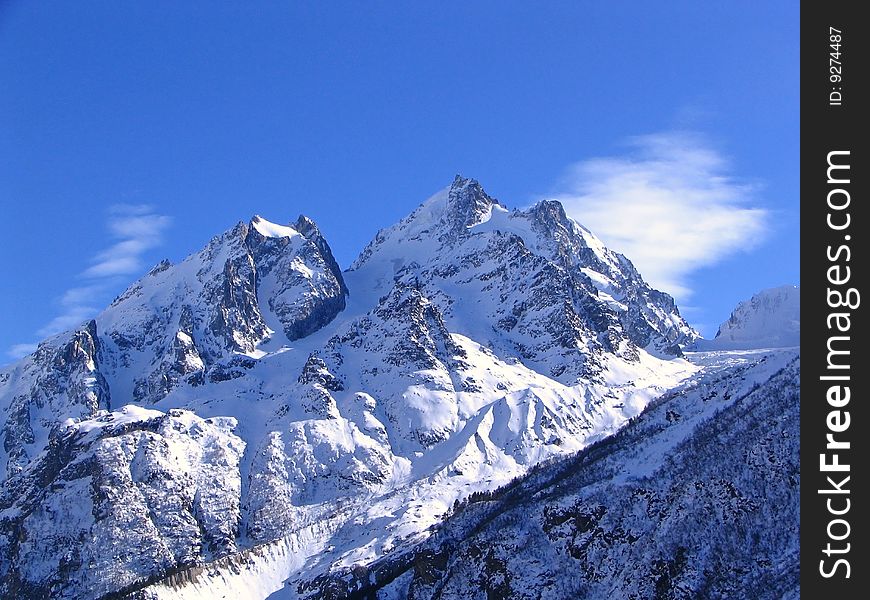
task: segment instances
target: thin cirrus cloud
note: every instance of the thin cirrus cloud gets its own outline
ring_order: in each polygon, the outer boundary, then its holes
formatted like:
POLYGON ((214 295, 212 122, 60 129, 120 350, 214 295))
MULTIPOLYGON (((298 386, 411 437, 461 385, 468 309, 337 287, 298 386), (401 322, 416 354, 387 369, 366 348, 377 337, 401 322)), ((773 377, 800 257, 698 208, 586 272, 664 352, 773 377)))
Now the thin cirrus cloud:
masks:
POLYGON ((22 343, 12 345, 7 352, 7 354, 10 358, 17 359, 28 355, 36 351, 38 345, 35 343, 22 343))
MULTIPOLYGON (((121 284, 124 277, 143 271, 143 254, 162 244, 162 234, 172 221, 170 217, 156 213, 151 205, 140 205, 121 204, 110 207, 107 228, 115 243, 96 255, 89 266, 80 274, 84 284, 67 290, 58 300, 62 311, 35 333, 41 339, 76 327, 97 313, 107 294, 121 284)), ((33 352, 38 345, 34 343, 20 343, 8 348, 7 356, 14 359, 23 357, 33 352)))
POLYGON ((623 156, 594 158, 575 164, 560 184, 561 191, 555 195, 570 216, 590 229, 612 248, 626 255, 651 285, 684 300, 691 296, 691 274, 699 268, 713 264, 731 254, 754 247, 762 240, 766 231, 767 210, 751 206, 756 186, 738 182, 728 175, 728 161, 698 134, 689 132, 668 132, 631 138, 628 142, 629 152, 623 156))
POLYGON ((83 272, 83 276, 89 278, 102 278, 120 275, 127 275, 139 272, 142 268, 141 259, 142 254, 160 244, 163 230, 170 224, 170 217, 155 214, 150 205, 115 205, 110 208, 110 216, 108 227, 113 237, 120 240, 96 256, 91 266, 83 272))

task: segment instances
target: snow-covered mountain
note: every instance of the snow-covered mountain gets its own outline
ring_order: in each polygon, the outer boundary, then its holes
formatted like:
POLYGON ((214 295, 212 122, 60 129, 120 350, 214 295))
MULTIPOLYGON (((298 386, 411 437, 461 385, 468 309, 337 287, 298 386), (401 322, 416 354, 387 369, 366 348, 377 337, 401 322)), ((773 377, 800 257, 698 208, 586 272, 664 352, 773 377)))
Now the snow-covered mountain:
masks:
POLYGON ((309 335, 330 321, 344 309, 347 292, 341 273, 329 249, 313 222, 301 216, 293 228, 273 225, 257 216, 248 223, 240 223, 176 266, 164 260, 112 302, 109 307, 77 331, 45 340, 35 353, 0 374, 0 404, 5 410, 3 467, 7 476, 17 473, 45 446, 50 432, 66 418, 88 418, 98 411, 132 403, 154 405, 180 386, 188 389, 241 376, 267 348, 309 335))
POLYGON ((396 225, 378 233, 353 265, 352 271, 365 273, 378 291, 394 279, 420 284, 437 302, 448 321, 511 349, 529 360, 544 363, 553 375, 567 383, 580 376, 594 376, 604 368, 597 357, 604 351, 634 361, 637 346, 658 355, 678 356, 679 346, 696 338, 698 334, 683 320, 670 296, 649 288, 628 259, 607 249, 592 233, 567 217, 560 202, 544 201, 525 211, 510 211, 486 194, 478 182, 457 177, 450 187, 430 199, 396 225), (449 293, 461 287, 463 294, 449 293))
POLYGON ((169 598, 182 592, 168 583, 187 581, 193 591, 240 584, 222 566, 271 559, 269 584, 257 581, 261 595, 281 588, 283 579, 303 569, 310 579, 356 564, 367 564, 397 549, 424 540, 452 504, 475 492, 494 489, 548 458, 576 451, 615 432, 654 399, 700 368, 680 358, 680 347, 697 338, 668 296, 649 287, 626 258, 607 249, 592 233, 568 218, 558 202, 542 202, 528 210, 509 210, 486 194, 477 182, 460 177, 397 224, 378 233, 350 269, 342 274, 317 226, 304 216, 286 227, 255 217, 212 239, 205 248, 175 265, 162 261, 89 323, 43 342, 34 354, 0 371, 1 471, 6 474, 0 501, 0 595, 16 597, 99 598, 132 592, 169 598))
POLYGON ((485 598, 601 599, 658 598, 751 598, 777 600, 799 598, 799 357, 796 351, 768 351, 700 355, 705 371, 657 400, 623 430, 572 457, 541 465, 524 477, 494 492, 476 494, 453 507, 451 514, 427 540, 367 564, 338 570, 313 580, 300 576, 273 599, 306 597, 451 600, 485 598))
POLYGON ((713 340, 699 340, 695 342, 694 347, 705 350, 754 349, 769 348, 800 346, 800 286, 781 286, 763 290, 747 301, 740 302, 726 321, 721 324, 713 340))

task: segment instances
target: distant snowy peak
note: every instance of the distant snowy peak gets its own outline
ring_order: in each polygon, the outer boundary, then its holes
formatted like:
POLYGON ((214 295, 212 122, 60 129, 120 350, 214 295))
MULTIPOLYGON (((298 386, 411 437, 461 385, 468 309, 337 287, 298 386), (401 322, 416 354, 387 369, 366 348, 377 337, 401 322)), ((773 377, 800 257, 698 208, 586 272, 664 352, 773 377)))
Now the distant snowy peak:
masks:
POLYGON ((705 349, 745 349, 800 346, 800 286, 782 286, 764 290, 754 295, 750 300, 740 302, 731 315, 720 327, 714 340, 699 344, 705 349))

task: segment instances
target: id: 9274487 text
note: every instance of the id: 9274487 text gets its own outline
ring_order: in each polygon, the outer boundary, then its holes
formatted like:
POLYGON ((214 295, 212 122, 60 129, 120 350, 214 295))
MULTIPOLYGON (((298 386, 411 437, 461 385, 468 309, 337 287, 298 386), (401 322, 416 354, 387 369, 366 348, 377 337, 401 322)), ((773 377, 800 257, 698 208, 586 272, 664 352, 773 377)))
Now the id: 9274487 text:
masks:
POLYGON ((843 61, 841 48, 843 45, 843 36, 842 31, 833 27, 829 27, 829 40, 830 44, 829 63, 829 80, 831 84, 831 91, 829 94, 829 106, 841 106, 843 97, 843 61))

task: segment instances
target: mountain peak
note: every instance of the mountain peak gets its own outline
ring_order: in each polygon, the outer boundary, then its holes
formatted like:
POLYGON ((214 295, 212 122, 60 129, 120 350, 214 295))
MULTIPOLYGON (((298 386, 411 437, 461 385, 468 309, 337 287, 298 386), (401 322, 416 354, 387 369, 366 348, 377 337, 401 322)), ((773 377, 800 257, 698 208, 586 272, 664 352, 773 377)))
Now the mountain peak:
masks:
POLYGON ((461 175, 457 173, 455 176, 453 181, 450 186, 451 189, 459 189, 470 186, 474 186, 481 187, 478 181, 472 178, 468 178, 461 175))
POLYGON ((300 235, 297 230, 290 226, 273 223, 258 215, 254 215, 251 219, 250 226, 264 237, 271 238, 291 238, 300 235))
POLYGON ((298 232, 307 238, 311 239, 313 237, 320 235, 319 229, 314 221, 306 215, 300 214, 292 227, 298 232))
POLYGON ((498 201, 487 194, 477 180, 463 177, 457 174, 449 189, 447 197, 447 211, 453 228, 468 228, 482 221, 490 214, 493 205, 501 205, 498 201))
POLYGON ((329 268, 333 273, 339 282, 341 293, 346 296, 350 293, 341 274, 341 269, 336 260, 327 241, 320 231, 316 223, 310 218, 305 215, 300 214, 293 226, 296 231, 316 246, 329 268))
POLYGON ((568 218, 563 206, 558 200, 551 200, 545 199, 536 203, 530 210, 531 213, 542 218, 545 218, 559 222, 567 222, 568 218))

